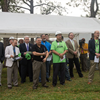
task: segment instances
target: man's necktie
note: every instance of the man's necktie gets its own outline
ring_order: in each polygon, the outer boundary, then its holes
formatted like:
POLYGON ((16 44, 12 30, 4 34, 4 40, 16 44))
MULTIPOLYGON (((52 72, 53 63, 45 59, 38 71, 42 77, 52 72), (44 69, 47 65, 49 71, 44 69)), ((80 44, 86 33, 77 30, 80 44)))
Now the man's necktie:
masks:
POLYGON ((16 54, 15 47, 13 47, 13 50, 15 56, 16 54))
POLYGON ((27 43, 27 51, 29 51, 29 47, 27 43))

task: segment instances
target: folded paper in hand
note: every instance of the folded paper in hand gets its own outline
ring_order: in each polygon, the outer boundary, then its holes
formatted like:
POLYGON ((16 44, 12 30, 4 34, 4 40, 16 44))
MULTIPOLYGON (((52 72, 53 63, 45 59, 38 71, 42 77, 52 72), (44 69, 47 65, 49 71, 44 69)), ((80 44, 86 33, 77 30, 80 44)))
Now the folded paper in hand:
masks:
POLYGON ((99 57, 98 59, 95 55, 94 60, 95 63, 99 63, 99 57))
POLYGON ((14 56, 13 61, 16 61, 22 59, 22 57, 17 57, 19 56, 15 57, 14 56))
POLYGON ((65 59, 65 55, 64 54, 62 60, 60 57, 60 61, 63 61, 65 59))
POLYGON ((47 59, 47 61, 51 61, 52 57, 52 55, 49 55, 47 59))

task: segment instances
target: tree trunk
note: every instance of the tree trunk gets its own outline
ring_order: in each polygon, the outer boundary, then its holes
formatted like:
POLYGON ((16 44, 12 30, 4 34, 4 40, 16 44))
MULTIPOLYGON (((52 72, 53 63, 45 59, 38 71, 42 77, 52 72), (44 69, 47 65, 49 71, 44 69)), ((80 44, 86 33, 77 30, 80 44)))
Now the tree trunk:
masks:
POLYGON ((7 0, 2 0, 2 6, 1 4, 2 12, 8 12, 8 7, 7 0))
POLYGON ((90 17, 96 17, 96 16, 98 9, 98 4, 97 0, 91 0, 91 4, 90 9, 91 14, 90 17), (96 10, 94 10, 95 6, 96 3, 96 10))
MULTIPOLYGON (((8 7, 7 0, 2 0, 1 9, 2 7, 2 12, 8 12, 8 7)), ((4 47, 6 47, 9 43, 9 38, 3 38, 4 47)))
POLYGON ((34 12, 34 6, 33 2, 35 1, 31 0, 30 3, 30 13, 33 14, 34 12))

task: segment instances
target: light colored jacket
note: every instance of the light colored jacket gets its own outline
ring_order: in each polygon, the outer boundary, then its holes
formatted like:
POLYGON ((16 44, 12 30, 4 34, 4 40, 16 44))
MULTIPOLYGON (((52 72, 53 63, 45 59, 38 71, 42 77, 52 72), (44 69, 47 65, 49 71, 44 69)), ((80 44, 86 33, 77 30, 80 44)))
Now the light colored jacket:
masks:
MULTIPOLYGON (((66 44, 68 48, 67 58, 74 58, 74 52, 76 51, 78 52, 79 51, 79 47, 77 41, 75 39, 74 42, 75 51, 74 50, 73 46, 70 40, 68 40, 67 39, 66 44)), ((78 55, 75 55, 75 58, 78 58, 78 55)))
MULTIPOLYGON (((5 50, 6 65, 7 67, 11 67, 13 64, 13 59, 9 56, 13 55, 14 57, 13 46, 12 45, 8 46, 7 46, 5 50)), ((16 54, 17 56, 20 52, 18 47, 15 47, 16 54)), ((17 61, 17 65, 19 68, 19 61, 17 61)))

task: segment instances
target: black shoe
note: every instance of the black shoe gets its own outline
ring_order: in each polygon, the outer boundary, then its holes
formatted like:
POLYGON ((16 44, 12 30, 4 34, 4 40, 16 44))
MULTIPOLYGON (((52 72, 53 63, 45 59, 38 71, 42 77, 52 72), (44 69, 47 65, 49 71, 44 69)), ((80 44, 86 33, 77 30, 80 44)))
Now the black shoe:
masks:
POLYGON ((48 88, 49 86, 48 87, 46 84, 42 86, 48 88))
POLYGON ((33 90, 37 89, 37 87, 33 87, 33 90))
POLYGON ((33 82, 33 80, 30 80, 30 82, 33 82))
POLYGON ((67 79, 67 81, 73 81, 71 79, 67 79))
POLYGON ((25 83, 27 81, 21 81, 21 83, 25 83))
POLYGON ((56 87, 55 83, 54 85, 53 83, 53 87, 56 87))
POLYGON ((64 83, 60 85, 65 85, 65 83, 64 83))
POLYGON ((8 89, 12 89, 12 87, 8 87, 8 89))
POLYGON ((84 76, 82 75, 78 76, 81 78, 84 76))
POLYGON ((71 76, 71 78, 74 78, 74 76, 71 76))
POLYGON ((48 78, 46 78, 47 82, 50 82, 48 78))

